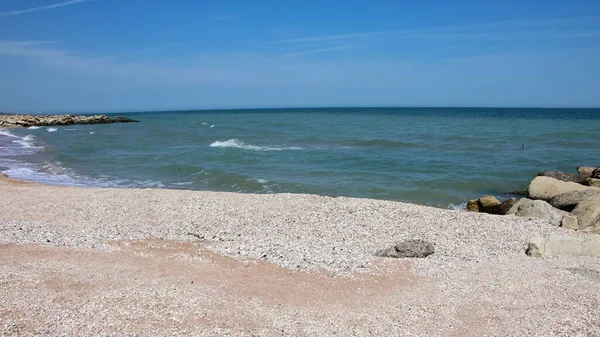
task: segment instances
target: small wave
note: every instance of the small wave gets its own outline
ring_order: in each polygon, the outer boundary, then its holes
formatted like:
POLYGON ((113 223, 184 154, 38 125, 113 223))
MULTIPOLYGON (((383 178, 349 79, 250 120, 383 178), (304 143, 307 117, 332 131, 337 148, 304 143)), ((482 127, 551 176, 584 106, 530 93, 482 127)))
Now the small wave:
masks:
POLYGON ((466 211, 467 202, 462 202, 464 203, 456 204, 449 204, 448 207, 449 209, 457 211, 466 211))
POLYGON ((38 147, 34 146, 35 136, 31 135, 27 135, 20 139, 14 140, 12 142, 20 145, 25 148, 36 148, 38 147))
POLYGON ((92 131, 93 132, 88 133, 91 135, 96 133, 92 131))
POLYGON ((54 132, 58 130, 57 128, 51 128, 53 127, 49 128, 46 130, 49 132, 54 132))
POLYGON ((210 143, 210 147, 225 148, 238 148, 247 150, 262 151, 271 151, 292 150, 300 150, 303 148, 295 147, 281 147, 261 146, 257 146, 244 143, 236 139, 230 139, 226 141, 216 141, 211 144, 210 143))
POLYGON ((209 123, 204 122, 200 123, 203 125, 207 125, 209 123))
POLYGON ((28 127, 28 129, 35 130, 35 129, 39 129, 41 127, 37 126, 32 126, 28 127))
POLYGON ((0 135, 2 136, 11 137, 15 137, 13 138, 19 137, 4 129, 0 129, 0 135))
POLYGON ((216 125, 211 125, 210 128, 214 128, 215 126, 216 125))

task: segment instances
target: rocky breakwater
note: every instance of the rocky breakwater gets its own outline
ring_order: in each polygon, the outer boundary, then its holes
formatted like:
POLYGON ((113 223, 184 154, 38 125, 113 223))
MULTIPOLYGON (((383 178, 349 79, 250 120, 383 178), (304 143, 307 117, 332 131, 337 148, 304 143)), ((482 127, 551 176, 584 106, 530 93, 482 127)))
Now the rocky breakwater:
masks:
POLYGON ((600 240, 596 234, 600 234, 600 167, 581 167, 577 168, 578 173, 570 173, 550 171, 541 172, 531 181, 526 192, 526 197, 519 199, 515 198, 501 201, 492 196, 485 196, 479 199, 470 200, 467 205, 467 211, 536 218, 540 218, 553 225, 593 235, 591 240, 586 240, 563 238, 559 240, 555 238, 533 238, 528 245, 528 252, 535 252, 534 256, 550 256, 552 251, 571 252, 572 254, 600 256, 600 240), (567 244, 567 248, 562 246, 567 244))
POLYGON ((56 126, 80 124, 104 124, 119 123, 138 122, 138 121, 125 117, 119 116, 111 117, 103 114, 90 116, 66 114, 56 115, 30 115, 0 114, 0 127, 4 128, 19 127, 44 126, 56 126))

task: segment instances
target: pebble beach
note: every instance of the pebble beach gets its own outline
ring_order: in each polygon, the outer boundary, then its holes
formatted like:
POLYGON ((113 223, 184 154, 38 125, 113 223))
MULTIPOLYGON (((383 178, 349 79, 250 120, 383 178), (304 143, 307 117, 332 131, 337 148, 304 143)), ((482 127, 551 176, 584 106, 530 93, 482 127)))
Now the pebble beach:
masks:
POLYGON ((247 194, 159 189, 121 189, 51 186, 0 177, 0 299, 0 330, 3 335, 229 335, 233 336, 336 335, 348 336, 381 335, 478 336, 486 335, 543 336, 557 335, 584 336, 600 335, 600 261, 592 256, 533 258, 524 253, 529 238, 568 233, 572 236, 587 236, 547 224, 543 220, 448 210, 392 201, 297 194, 247 194), (435 253, 423 259, 393 259, 373 256, 377 250, 411 238, 433 242, 435 253))

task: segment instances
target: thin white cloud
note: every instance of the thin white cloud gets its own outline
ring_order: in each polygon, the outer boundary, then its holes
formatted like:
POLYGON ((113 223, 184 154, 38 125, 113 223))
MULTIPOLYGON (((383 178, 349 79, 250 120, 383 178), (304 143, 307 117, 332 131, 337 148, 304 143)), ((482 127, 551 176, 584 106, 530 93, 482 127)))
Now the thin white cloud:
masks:
POLYGON ((358 47, 354 45, 345 45, 343 46, 339 46, 327 48, 323 48, 315 49, 304 51, 289 53, 284 56, 286 57, 296 57, 309 55, 323 53, 333 52, 342 50, 353 49, 358 47))
POLYGON ((46 10, 58 8, 67 6, 79 3, 93 1, 91 0, 70 0, 72 1, 67 1, 65 2, 36 7, 21 10, 17 10, 4 12, 0 12, 0 16, 14 16, 33 12, 46 10))
POLYGON ((571 18, 538 19, 524 20, 500 21, 486 23, 456 26, 448 26, 419 29, 364 32, 324 35, 284 39, 265 42, 260 44, 267 45, 302 44, 335 41, 362 40, 372 40, 376 38, 401 39, 440 38, 463 38, 518 39, 541 38, 546 39, 551 38, 592 37, 597 35, 597 31, 593 30, 600 22, 600 17, 575 17, 571 18), (562 31, 557 33, 557 29, 562 31))

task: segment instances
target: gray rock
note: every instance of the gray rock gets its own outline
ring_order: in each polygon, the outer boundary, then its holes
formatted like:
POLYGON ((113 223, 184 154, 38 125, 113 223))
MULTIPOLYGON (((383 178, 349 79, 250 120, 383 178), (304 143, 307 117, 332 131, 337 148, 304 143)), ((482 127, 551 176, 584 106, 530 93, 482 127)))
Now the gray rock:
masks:
POLYGON ((590 178, 591 175, 579 173, 578 174, 568 173, 557 171, 546 171, 538 173, 538 176, 544 176, 567 182, 585 183, 588 178, 590 178))
POLYGON ((533 238, 528 243, 527 254, 534 257, 548 257, 564 255, 579 256, 587 256, 600 257, 600 236, 594 235, 588 238, 577 238, 563 235, 553 234, 548 238, 533 238))
POLYGON ((577 204, 577 206, 573 209, 572 214, 578 218, 579 228, 589 230, 587 231, 595 232, 600 229, 600 194, 595 194, 584 199, 577 204))
POLYGON ((383 257, 402 258, 423 258, 428 256, 434 253, 434 247, 432 243, 422 240, 408 240, 397 244, 397 245, 380 250, 375 253, 375 256, 383 257))
POLYGON ((519 199, 513 198, 503 201, 502 203, 499 207, 499 213, 497 214, 506 215, 511 208, 517 203, 519 199))
POLYGON ((548 203, 554 207, 567 211, 572 211, 580 201, 590 196, 600 194, 600 188, 594 188, 592 189, 573 191, 557 195, 549 200, 548 203))
POLYGON ((593 172, 592 171, 591 178, 600 179, 600 167, 596 168, 593 172))
POLYGON ((507 213, 523 217, 531 217, 540 218, 555 226, 559 226, 562 224, 562 220, 565 215, 569 215, 570 214, 555 208, 543 200, 534 200, 523 198, 518 201, 507 213))
POLYGON ((547 201, 556 196, 565 193, 573 191, 584 190, 591 189, 592 187, 582 185, 577 183, 560 181, 550 177, 542 176, 537 176, 530 184, 528 190, 529 198, 534 199, 545 200, 547 201))

